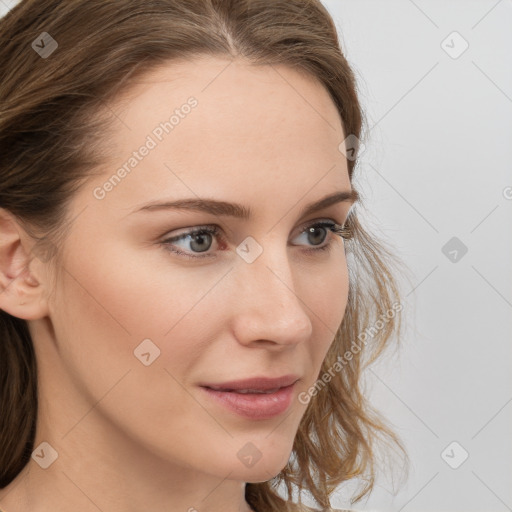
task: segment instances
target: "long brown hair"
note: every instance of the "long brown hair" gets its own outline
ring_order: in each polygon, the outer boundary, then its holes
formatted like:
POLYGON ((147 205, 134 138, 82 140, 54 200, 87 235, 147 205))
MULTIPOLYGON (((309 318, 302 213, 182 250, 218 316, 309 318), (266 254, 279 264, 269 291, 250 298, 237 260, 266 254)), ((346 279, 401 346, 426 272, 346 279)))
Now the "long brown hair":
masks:
MULTIPOLYGON (((328 91, 341 117, 345 134, 360 139, 364 117, 358 98, 355 77, 341 50, 334 22, 320 0, 21 0, 0 22, 0 207, 13 214, 37 242, 37 256, 57 265, 69 204, 81 183, 104 163, 109 151, 104 136, 114 119, 107 106, 138 77, 153 69, 177 59, 200 55, 242 58, 256 64, 284 64, 314 76, 328 91), (42 56, 32 44, 41 37, 46 38, 48 52, 53 42, 41 33, 48 33, 58 45, 50 55, 42 56)), ((393 338, 400 339, 400 293, 391 267, 400 261, 374 236, 364 229, 354 207, 346 223, 353 236, 346 244, 349 272, 349 298, 345 315, 321 369, 317 386, 308 396, 309 403, 297 433, 290 462, 274 480, 246 485, 246 500, 259 511, 297 510, 291 502, 292 486, 310 493, 320 506, 330 508, 329 496, 339 484, 358 476, 365 484, 353 502, 367 495, 374 486, 377 439, 406 453, 398 437, 383 421, 364 396, 362 386, 363 370, 380 354, 393 338), (284 484, 289 500, 282 498, 275 488, 284 484)), ((8 485, 28 463, 33 447, 37 417, 37 366, 27 322, 0 310, 0 489, 8 485)), ((346 159, 352 183, 357 159, 346 159)))

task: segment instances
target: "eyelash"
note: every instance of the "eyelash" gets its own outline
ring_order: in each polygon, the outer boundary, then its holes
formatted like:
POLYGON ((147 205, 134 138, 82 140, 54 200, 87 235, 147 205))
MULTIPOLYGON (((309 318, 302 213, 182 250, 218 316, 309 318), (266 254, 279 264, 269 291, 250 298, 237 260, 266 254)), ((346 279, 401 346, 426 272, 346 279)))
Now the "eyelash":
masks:
MULTIPOLYGON (((213 256, 211 254, 199 255, 195 255, 172 248, 171 242, 175 242, 185 238, 199 234, 208 234, 216 238, 220 235, 220 228, 214 224, 210 226, 199 226, 196 228, 175 237, 169 238, 162 241, 164 248, 170 252, 174 253, 189 259, 201 259, 213 256)), ((341 225, 333 221, 320 221, 304 226, 300 234, 306 233, 308 229, 315 228, 327 228, 334 234, 339 236, 344 240, 349 240, 353 238, 353 234, 350 228, 341 225)), ((310 254, 321 251, 328 251, 331 249, 334 239, 331 239, 327 244, 309 249, 304 250, 310 254)))

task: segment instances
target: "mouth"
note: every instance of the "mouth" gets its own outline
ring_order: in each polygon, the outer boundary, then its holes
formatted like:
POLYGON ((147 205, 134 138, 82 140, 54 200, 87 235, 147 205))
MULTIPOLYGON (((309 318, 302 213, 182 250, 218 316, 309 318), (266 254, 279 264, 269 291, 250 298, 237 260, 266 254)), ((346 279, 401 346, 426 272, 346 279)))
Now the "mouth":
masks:
POLYGON ((269 392, 274 392, 279 389, 291 385, 299 380, 298 376, 290 374, 275 378, 265 377, 266 376, 248 378, 241 380, 236 380, 219 383, 203 383, 199 385, 202 387, 206 387, 218 391, 253 392, 255 393, 260 392, 264 393, 269 392))
POLYGON ((282 414, 290 407, 296 383, 300 377, 291 375, 274 379, 263 377, 228 382, 220 384, 203 384, 199 386, 211 400, 231 412, 249 419, 258 420, 270 419, 282 414))
POLYGON ((247 389, 237 389, 239 390, 231 389, 225 389, 221 388, 209 387, 207 386, 208 389, 211 389, 215 391, 232 392, 243 394, 271 394, 276 392, 280 389, 283 389, 281 388, 276 388, 269 390, 247 389))

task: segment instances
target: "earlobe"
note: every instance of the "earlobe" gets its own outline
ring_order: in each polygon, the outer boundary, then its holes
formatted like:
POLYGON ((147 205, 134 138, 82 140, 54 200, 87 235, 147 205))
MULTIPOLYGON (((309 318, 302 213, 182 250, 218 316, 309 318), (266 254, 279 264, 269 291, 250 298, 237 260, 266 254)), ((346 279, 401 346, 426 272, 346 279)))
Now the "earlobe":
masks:
POLYGON ((38 261, 31 261, 28 238, 23 229, 11 214, 4 209, 0 209, 0 308, 11 315, 23 319, 32 320, 44 317, 48 312, 42 284, 30 269, 30 264, 38 261))

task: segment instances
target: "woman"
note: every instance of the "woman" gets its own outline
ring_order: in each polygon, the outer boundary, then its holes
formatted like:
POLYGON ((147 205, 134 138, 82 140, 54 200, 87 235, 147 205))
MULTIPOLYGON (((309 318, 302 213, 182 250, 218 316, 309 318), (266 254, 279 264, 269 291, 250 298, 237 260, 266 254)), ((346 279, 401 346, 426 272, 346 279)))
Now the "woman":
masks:
POLYGON ((355 205, 361 198, 352 184, 362 120, 354 76, 341 51, 332 18, 317 0, 103 0, 99 1, 23 0, 1 20, 0 213, 0 505, 5 512, 80 511, 310 511, 301 501, 301 491, 307 492, 324 511, 330 509, 330 496, 337 486, 357 476, 367 481, 353 502, 370 493, 375 477, 375 442, 381 437, 402 445, 367 403, 361 389, 361 372, 399 331, 401 306, 388 251, 358 222, 355 205), (367 332, 377 320, 383 326, 367 332))

